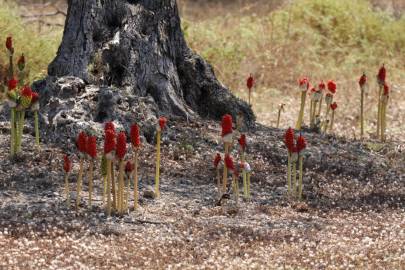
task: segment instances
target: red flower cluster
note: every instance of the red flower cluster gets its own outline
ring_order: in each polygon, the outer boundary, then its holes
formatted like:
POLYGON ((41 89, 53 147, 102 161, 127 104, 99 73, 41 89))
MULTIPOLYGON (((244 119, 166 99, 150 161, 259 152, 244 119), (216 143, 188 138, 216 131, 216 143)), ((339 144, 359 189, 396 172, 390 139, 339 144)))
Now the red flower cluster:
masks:
POLYGON ((115 136, 115 131, 114 131, 111 129, 107 129, 105 132, 104 150, 104 153, 107 154, 115 150, 116 145, 115 136))
POLYGON ((166 117, 162 116, 160 117, 159 118, 159 124, 160 130, 166 129, 165 128, 167 121, 166 117))
POLYGON ((331 81, 328 81, 327 86, 329 91, 333 94, 337 93, 336 92, 336 86, 337 88, 336 84, 333 80, 329 80, 331 81))
POLYGON ((132 145, 136 148, 138 148, 139 147, 141 143, 140 142, 140 137, 139 128, 137 124, 135 124, 131 126, 130 135, 132 145))
POLYGON ((17 65, 20 71, 22 71, 25 67, 25 59, 24 54, 22 54, 19 59, 17 63, 17 65))
POLYGON ((135 168, 134 164, 130 161, 127 161, 125 168, 125 172, 128 174, 132 172, 135 168))
POLYGON ((252 75, 251 73, 247 80, 247 87, 249 90, 249 91, 253 88, 254 84, 254 79, 252 75))
POLYGON ((36 92, 32 91, 31 96, 32 100, 31 98, 31 101, 33 104, 37 102, 39 99, 39 94, 36 92))
POLYGON ((245 150, 247 145, 246 136, 245 134, 241 134, 240 138, 238 140, 239 144, 241 147, 244 152, 245 150))
POLYGON ((221 160, 222 159, 220 154, 218 153, 217 153, 214 160, 214 167, 217 168, 221 160))
POLYGON ((221 136, 223 137, 231 133, 232 133, 232 116, 228 114, 225 114, 222 119, 222 124, 221 122, 222 128, 222 134, 221 136))
POLYGON ((226 166, 229 170, 234 171, 235 169, 232 157, 228 154, 225 157, 225 164, 226 166))
POLYGON ((302 88, 306 87, 306 91, 307 90, 310 88, 310 84, 308 78, 306 77, 302 77, 304 78, 299 79, 299 86, 302 88))
POLYGON ((83 153, 87 153, 87 142, 88 138, 86 133, 83 131, 81 131, 78 136, 77 141, 76 139, 76 144, 79 151, 79 152, 83 153))
POLYGON ((97 156, 97 140, 95 136, 89 136, 87 140, 87 153, 91 158, 95 159, 97 156))
POLYGON ((13 49, 13 45, 12 38, 10 35, 8 38, 7 36, 6 43, 6 48, 11 52, 13 49))
POLYGON ((378 81, 380 84, 384 84, 386 79, 386 70, 384 64, 383 64, 381 68, 379 70, 377 77, 378 81))
POLYGON ((321 81, 318 86, 319 90, 322 91, 326 89, 326 86, 324 82, 322 81, 321 81))
POLYGON ((383 95, 386 96, 388 96, 390 91, 388 84, 385 83, 384 86, 384 91, 383 95))
POLYGON ((337 109, 338 106, 336 102, 335 102, 331 104, 330 107, 333 111, 337 109))
POLYGON ((31 98, 32 96, 33 91, 32 90, 28 85, 25 85, 22 90, 21 92, 21 96, 26 97, 27 97, 31 98))
POLYGON ((125 156, 126 152, 126 135, 124 131, 123 131, 118 134, 117 141, 116 154, 118 158, 118 159, 123 160, 125 156))
POLYGON ((290 127, 289 127, 286 132, 284 136, 284 142, 287 148, 290 153, 294 152, 295 145, 294 144, 294 130, 290 127))
POLYGON ((359 84, 361 88, 365 85, 367 81, 367 77, 365 73, 364 72, 362 76, 361 76, 359 80, 359 84))
POLYGON ((72 164, 70 160, 68 155, 65 155, 64 157, 64 161, 63 168, 65 172, 65 173, 69 173, 70 172, 72 168, 72 164))
POLYGON ((115 135, 115 127, 113 122, 108 122, 106 123, 105 124, 104 131, 111 130, 115 135))
POLYGON ((11 77, 13 78, 9 80, 8 83, 8 89, 9 91, 15 89, 17 86, 18 82, 15 77, 11 77))
POLYGON ((306 141, 304 137, 300 134, 300 135, 297 139, 296 148, 298 152, 300 152, 306 148, 306 141))

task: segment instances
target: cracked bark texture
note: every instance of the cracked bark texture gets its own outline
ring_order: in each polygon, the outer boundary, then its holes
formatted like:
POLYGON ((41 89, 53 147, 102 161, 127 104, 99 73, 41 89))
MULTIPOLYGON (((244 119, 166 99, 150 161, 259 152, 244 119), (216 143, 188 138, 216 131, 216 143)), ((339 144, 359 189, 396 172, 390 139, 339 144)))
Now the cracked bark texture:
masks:
POLYGON ((181 23, 176 0, 69 0, 68 10, 63 39, 56 57, 47 69, 50 77, 74 76, 82 79, 89 84, 112 85, 119 88, 131 89, 133 94, 141 97, 152 96, 161 113, 191 118, 200 116, 218 119, 228 112, 235 117, 240 112, 244 117, 245 123, 249 126, 254 125, 255 117, 248 104, 232 95, 229 90, 217 80, 212 68, 205 60, 190 49, 187 45, 181 29, 181 23))

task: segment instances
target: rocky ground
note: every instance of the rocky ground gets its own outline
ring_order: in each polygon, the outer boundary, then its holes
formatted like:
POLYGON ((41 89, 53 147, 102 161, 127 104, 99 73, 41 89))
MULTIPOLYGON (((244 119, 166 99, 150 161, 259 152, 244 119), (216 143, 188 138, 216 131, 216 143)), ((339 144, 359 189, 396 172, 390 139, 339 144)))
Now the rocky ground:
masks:
MULTIPOLYGON (((121 269, 125 268, 168 269, 403 269, 405 262, 405 163, 404 145, 356 141, 304 132, 308 142, 308 156, 305 161, 304 204, 287 198, 285 185, 286 153, 282 142, 283 130, 260 126, 248 133, 249 142, 248 157, 254 171, 252 178, 252 202, 241 201, 238 208, 230 198, 218 205, 212 161, 214 154, 223 149, 219 140, 220 127, 218 123, 209 121, 193 122, 169 121, 169 127, 164 136, 162 148, 162 197, 157 200, 141 198, 141 208, 122 218, 105 216, 101 202, 101 178, 97 173, 95 205, 90 210, 87 205, 87 180, 85 180, 81 210, 77 212, 66 207, 63 192, 62 158, 64 150, 73 153, 75 149, 62 149, 51 144, 42 146, 40 151, 34 150, 33 137, 28 134, 24 137, 23 154, 14 159, 8 157, 9 142, 7 122, 0 124, 0 198, 0 269, 121 269)), ((154 164, 154 146, 145 143, 141 154, 140 185, 141 192, 153 184, 154 164)), ((78 170, 76 157, 74 171, 70 178, 71 189, 74 190, 78 170)), ((237 149, 232 152, 237 157, 237 149)))

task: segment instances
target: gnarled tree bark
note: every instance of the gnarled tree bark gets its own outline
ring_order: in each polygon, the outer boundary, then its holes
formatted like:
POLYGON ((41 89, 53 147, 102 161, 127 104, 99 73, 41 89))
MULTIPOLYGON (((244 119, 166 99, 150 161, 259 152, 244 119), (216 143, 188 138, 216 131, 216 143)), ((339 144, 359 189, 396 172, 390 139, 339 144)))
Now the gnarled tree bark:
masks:
POLYGON ((98 84, 120 88, 130 89, 134 95, 142 97, 152 96, 158 106, 160 113, 185 117, 194 117, 198 115, 218 119, 225 113, 229 113, 235 116, 239 113, 243 114, 247 125, 253 125, 255 117, 250 107, 244 102, 232 95, 216 78, 212 68, 208 63, 188 47, 182 33, 176 0, 69 0, 68 9, 63 39, 56 57, 49 66, 48 73, 50 77, 74 76, 82 79, 89 84, 98 84))

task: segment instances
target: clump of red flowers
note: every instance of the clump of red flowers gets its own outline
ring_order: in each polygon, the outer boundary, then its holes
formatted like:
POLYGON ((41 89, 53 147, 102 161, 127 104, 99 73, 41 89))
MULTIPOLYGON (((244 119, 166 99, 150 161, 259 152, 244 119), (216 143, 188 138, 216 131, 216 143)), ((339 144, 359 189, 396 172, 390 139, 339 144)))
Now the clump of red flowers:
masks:
POLYGON ((232 116, 229 114, 225 114, 222 119, 222 124, 221 122, 222 127, 222 131, 221 136, 223 137, 227 135, 232 133, 232 116))
POLYGON ((13 53, 14 51, 12 39, 12 37, 10 36, 6 38, 6 47, 10 53, 13 53))
POLYGON ((91 158, 95 159, 97 156, 97 140, 95 136, 89 136, 87 140, 87 153, 91 158))
POLYGON ((72 168, 72 164, 70 160, 68 155, 65 155, 64 157, 64 161, 63 168, 65 172, 65 173, 69 173, 70 172, 72 168))
POLYGON ((386 76, 386 69, 384 63, 381 68, 379 70, 377 77, 378 82, 380 85, 384 85, 385 84, 386 76))
POLYGON ((119 133, 117 139, 116 154, 118 158, 118 159, 123 160, 125 156, 126 152, 126 135, 124 131, 123 131, 119 133))
POLYGON ((104 153, 107 154, 108 154, 115 150, 116 145, 115 136, 115 132, 111 129, 107 129, 105 132, 104 150, 104 153))
POLYGON ((232 157, 228 154, 226 154, 225 157, 225 159, 224 159, 226 167, 231 171, 234 171, 235 170, 234 163, 232 157))
POLYGON ((327 86, 329 91, 333 94, 337 93, 336 92, 336 88, 337 88, 336 84, 333 80, 329 80, 331 81, 328 81, 327 86))
POLYGON ((365 73, 362 73, 364 74, 360 77, 359 82, 360 87, 363 88, 367 82, 367 77, 365 73))
POLYGON ((131 173, 134 169, 135 168, 133 163, 131 161, 127 161, 125 168, 125 171, 127 175, 131 173))
POLYGON ((165 117, 161 116, 159 119, 159 126, 162 131, 165 127, 167 123, 167 119, 165 117))
POLYGON ((8 89, 9 91, 13 90, 17 87, 18 81, 15 77, 12 77, 8 82, 8 89))
POLYGON ((76 142, 77 147, 79 151, 79 152, 83 153, 87 153, 87 138, 88 140, 87 134, 83 131, 81 131, 78 136, 76 142))
POLYGON ((240 146, 243 152, 244 151, 245 151, 247 145, 246 136, 245 134, 241 134, 240 138, 238 140, 240 146))
POLYGON ((254 84, 254 79, 252 75, 251 73, 247 80, 247 87, 249 90, 250 92, 252 88, 253 88, 254 84))
POLYGON ((138 148, 139 147, 141 143, 140 142, 140 135, 139 128, 137 124, 135 124, 131 126, 130 135, 132 145, 136 148, 138 148))
POLYGON ((220 154, 218 153, 217 153, 214 160, 214 167, 217 168, 219 164, 222 159, 220 154))
POLYGON ((294 130, 290 127, 289 127, 286 132, 284 136, 284 142, 287 148, 290 153, 294 152, 294 130))
POLYGON ((338 106, 336 102, 335 102, 331 104, 330 107, 333 111, 337 109, 338 106))

